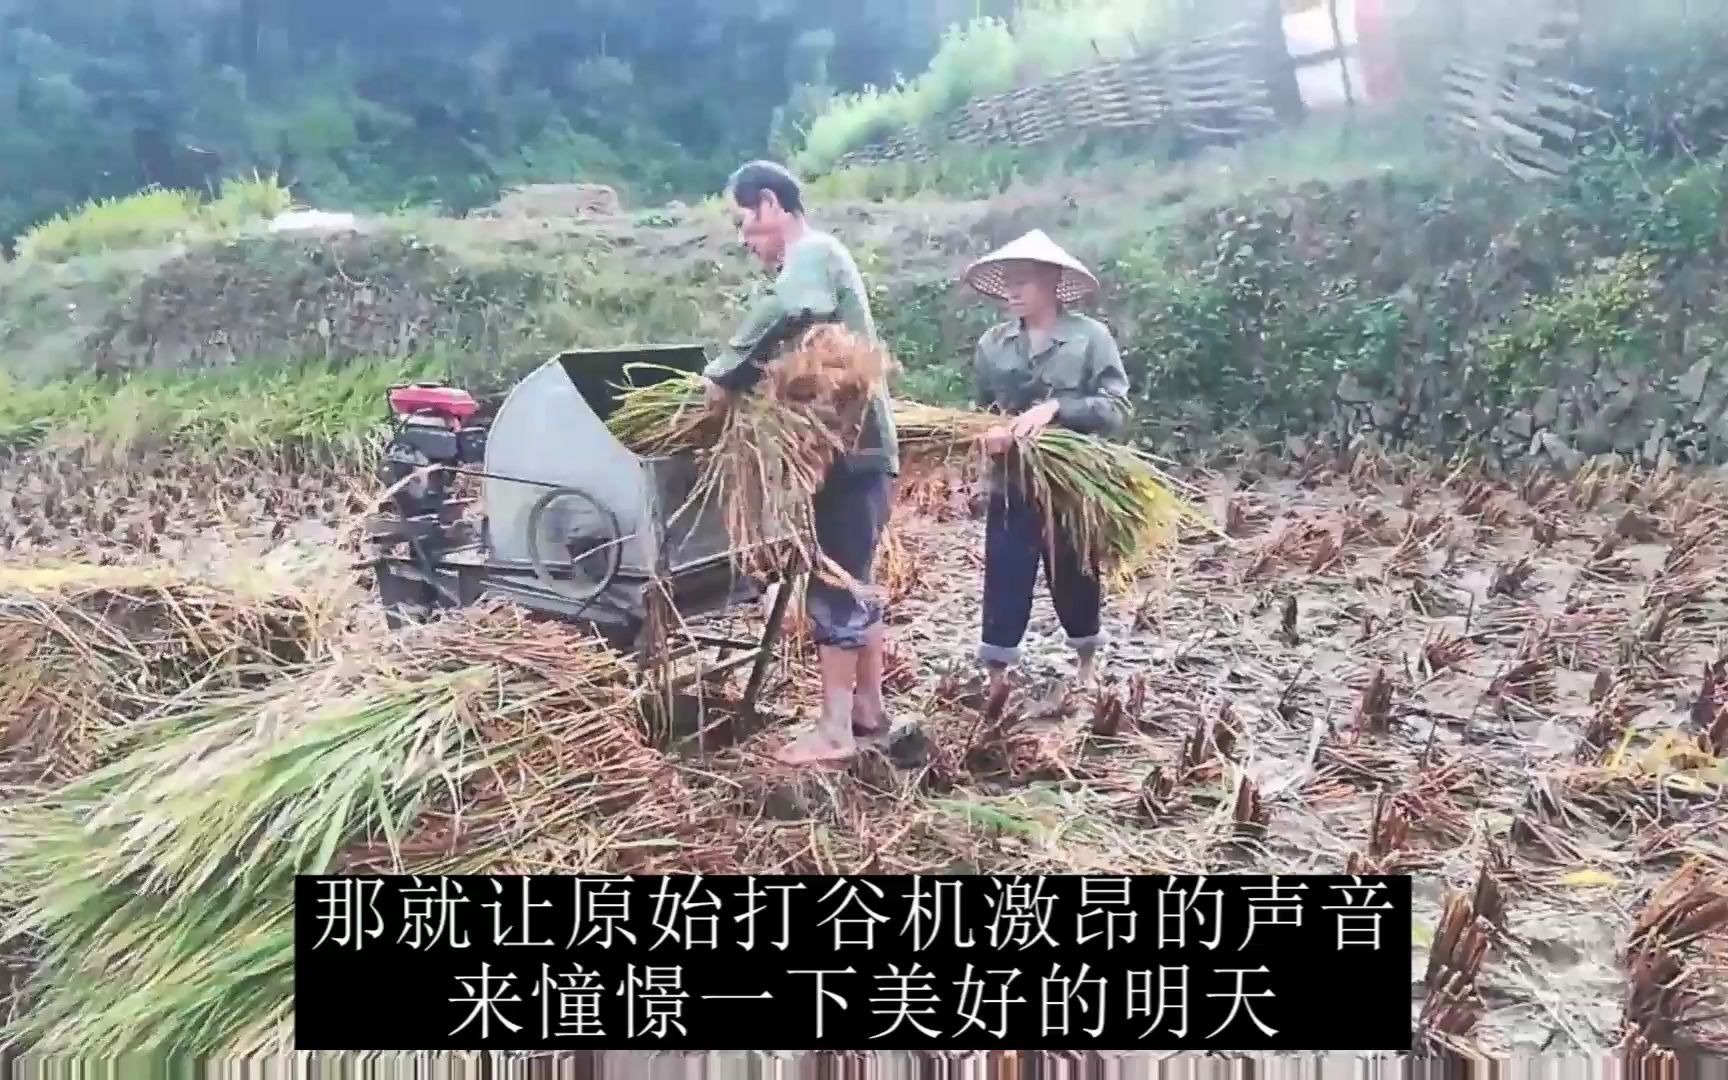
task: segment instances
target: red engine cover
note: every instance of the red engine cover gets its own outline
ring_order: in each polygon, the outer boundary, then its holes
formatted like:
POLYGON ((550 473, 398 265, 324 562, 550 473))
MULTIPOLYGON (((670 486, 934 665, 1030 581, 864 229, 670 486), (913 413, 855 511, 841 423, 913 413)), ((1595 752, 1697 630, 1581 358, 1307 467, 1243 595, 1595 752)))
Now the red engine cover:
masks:
POLYGON ((452 420, 459 424, 464 423, 478 411, 478 403, 465 391, 449 387, 430 385, 412 385, 394 388, 389 393, 389 402, 394 414, 404 416, 428 413, 452 420))

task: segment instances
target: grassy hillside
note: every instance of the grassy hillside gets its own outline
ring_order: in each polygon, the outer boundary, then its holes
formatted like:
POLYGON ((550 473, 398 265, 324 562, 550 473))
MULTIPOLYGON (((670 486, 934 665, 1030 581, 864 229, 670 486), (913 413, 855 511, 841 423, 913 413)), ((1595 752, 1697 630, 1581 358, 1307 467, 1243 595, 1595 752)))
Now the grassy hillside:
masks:
MULTIPOLYGON (((936 401, 964 396, 971 342, 998 313, 955 284, 967 260, 1033 226, 1049 229, 1098 269, 1107 287, 1097 306, 1122 341, 1147 435, 1172 450, 1216 448, 1220 438, 1354 437, 1364 432, 1444 449, 1469 436, 1489 452, 1543 449, 1542 431, 1555 433, 1554 454, 1643 453, 1719 458, 1728 447, 1712 357, 1728 330, 1717 295, 1725 263, 1721 159, 1667 163, 1626 149, 1586 163, 1567 184, 1539 188, 1420 146, 1397 119, 1347 133, 1318 126, 1172 170, 1124 163, 1014 186, 991 199, 942 199, 939 192, 880 202, 826 201, 817 215, 854 247, 874 291, 879 318, 904 368, 900 393, 936 401)), ((378 357, 494 391, 559 348, 645 341, 713 341, 726 329, 753 274, 720 207, 713 204, 605 219, 553 221, 381 218, 348 235, 321 237, 233 233, 165 247, 108 251, 43 266, 23 261, 0 270, 0 340, 10 378, 49 384, 0 408, 0 431, 16 443, 55 431, 126 428, 143 388, 159 387, 157 411, 224 394, 222 379, 318 384, 328 371, 378 357), (177 388, 182 374, 230 371, 198 392, 177 388), (136 392, 114 396, 88 381, 130 377, 136 392)), ((356 435, 376 414, 334 407, 307 427, 356 435)), ((328 402, 332 395, 308 389, 282 393, 328 402)), ((234 415, 234 429, 276 430, 234 415)), ((153 420, 164 432, 198 428, 153 420)))

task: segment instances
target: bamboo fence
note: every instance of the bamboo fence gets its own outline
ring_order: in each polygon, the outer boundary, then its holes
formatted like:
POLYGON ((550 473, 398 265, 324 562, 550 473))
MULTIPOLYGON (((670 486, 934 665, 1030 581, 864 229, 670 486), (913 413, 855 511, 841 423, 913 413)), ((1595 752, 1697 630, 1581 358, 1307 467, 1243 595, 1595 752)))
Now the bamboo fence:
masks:
POLYGON ((1255 27, 1241 26, 1206 39, 1076 71, 1038 84, 968 102, 926 131, 909 129, 846 154, 835 166, 840 169, 897 162, 922 162, 931 159, 940 148, 959 147, 975 150, 1035 147, 1060 140, 1112 133, 1165 131, 1186 140, 1205 144, 1240 141, 1276 126, 1263 73, 1265 46, 1255 27))

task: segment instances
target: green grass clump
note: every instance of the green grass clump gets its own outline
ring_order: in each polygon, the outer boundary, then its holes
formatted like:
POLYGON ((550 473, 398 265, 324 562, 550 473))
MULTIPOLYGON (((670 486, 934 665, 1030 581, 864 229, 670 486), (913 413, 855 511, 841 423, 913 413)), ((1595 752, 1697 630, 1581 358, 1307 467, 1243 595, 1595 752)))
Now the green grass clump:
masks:
POLYGON ((154 189, 119 198, 94 200, 39 224, 16 239, 19 260, 59 262, 79 256, 169 243, 194 228, 202 202, 194 192, 154 189))
POLYGON ((103 409, 108 393, 97 378, 78 376, 37 384, 24 383, 0 369, 0 448, 23 448, 40 442, 68 418, 93 414, 103 409))
POLYGON ((1019 182, 1034 182, 1060 173, 1070 164, 1069 156, 1041 147, 1031 151, 1014 148, 986 149, 958 155, 942 155, 925 162, 900 161, 852 167, 822 174, 810 184, 811 197, 821 202, 871 201, 878 202, 931 196, 968 199, 988 198, 1000 194, 1019 182))
POLYGON ((836 97, 812 123, 796 166, 808 173, 823 173, 845 154, 904 128, 925 126, 972 98, 1013 88, 1016 78, 1017 42, 1008 25, 995 18, 983 18, 949 28, 926 73, 886 90, 868 87, 860 92, 836 97))
POLYGON ((209 225, 221 231, 230 231, 258 221, 267 221, 291 210, 294 203, 292 194, 274 175, 264 176, 255 172, 252 176, 231 178, 223 182, 217 196, 202 208, 203 219, 209 225))
POLYGON ((291 193, 273 176, 254 175, 225 181, 215 199, 206 202, 197 192, 155 188, 118 198, 93 200, 39 224, 17 238, 18 260, 55 263, 82 256, 163 245, 188 237, 218 235, 276 216, 293 206, 291 193))

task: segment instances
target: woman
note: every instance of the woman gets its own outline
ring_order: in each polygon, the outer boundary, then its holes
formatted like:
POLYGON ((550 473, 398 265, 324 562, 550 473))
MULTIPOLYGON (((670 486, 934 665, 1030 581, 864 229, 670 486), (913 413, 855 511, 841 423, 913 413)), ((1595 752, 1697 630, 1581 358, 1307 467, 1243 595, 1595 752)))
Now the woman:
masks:
POLYGON ((1023 492, 1010 461, 1015 442, 1033 438, 1051 424, 1106 437, 1120 436, 1129 421, 1128 383, 1116 343, 1107 328, 1096 320, 1069 310, 1069 306, 1097 289, 1097 278, 1041 231, 1035 230, 969 267, 964 278, 976 291, 1005 303, 1011 317, 984 334, 976 347, 975 372, 978 405, 1013 417, 987 434, 984 444, 990 455, 982 630, 979 658, 990 670, 993 691, 1005 681, 1008 669, 1018 662, 1041 563, 1061 623, 1078 658, 1077 681, 1088 686, 1096 680, 1096 654, 1102 642, 1102 594, 1097 566, 1082 565, 1068 536, 1049 536, 1050 518, 1023 492))

